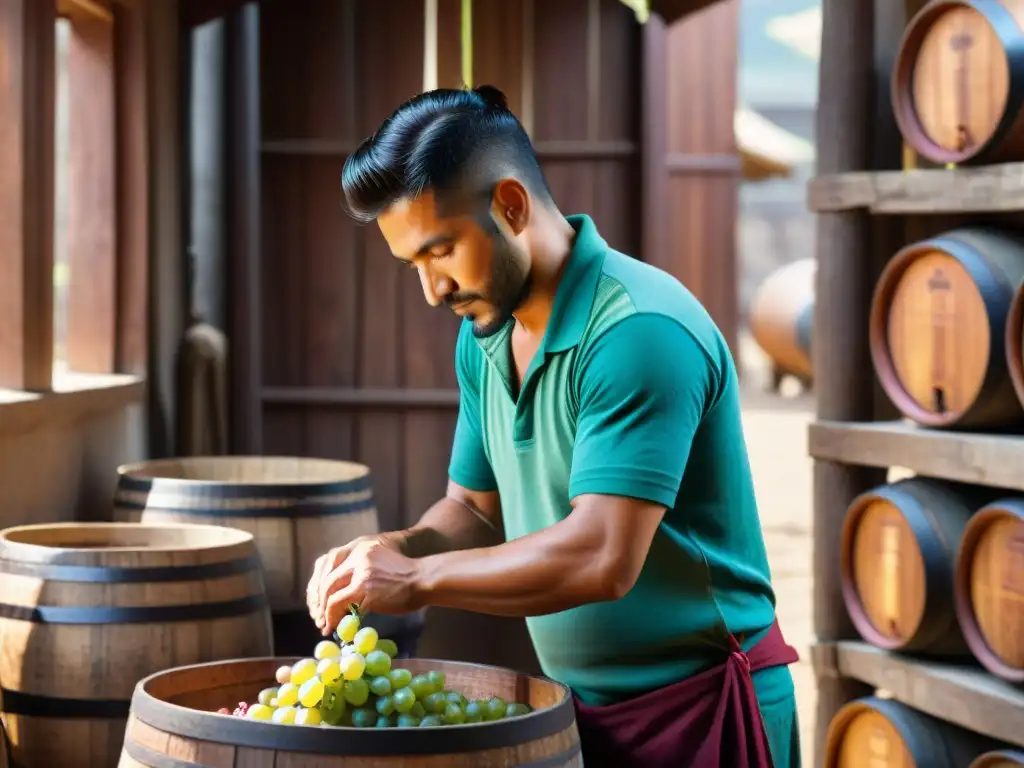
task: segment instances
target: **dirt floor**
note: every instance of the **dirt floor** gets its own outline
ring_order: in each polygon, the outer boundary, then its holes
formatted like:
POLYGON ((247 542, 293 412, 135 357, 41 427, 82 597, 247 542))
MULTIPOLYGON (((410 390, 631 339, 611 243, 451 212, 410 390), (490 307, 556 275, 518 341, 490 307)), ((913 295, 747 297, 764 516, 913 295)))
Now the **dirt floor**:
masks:
POLYGON ((791 398, 770 396, 752 387, 745 393, 744 404, 745 431, 753 469, 760 510, 777 597, 777 610, 781 626, 788 640, 801 653, 801 662, 792 667, 799 701, 804 768, 812 768, 812 757, 815 698, 814 680, 809 661, 809 645, 812 639, 811 608, 812 575, 811 570, 811 461, 807 454, 807 427, 813 418, 814 401, 806 396, 791 398))

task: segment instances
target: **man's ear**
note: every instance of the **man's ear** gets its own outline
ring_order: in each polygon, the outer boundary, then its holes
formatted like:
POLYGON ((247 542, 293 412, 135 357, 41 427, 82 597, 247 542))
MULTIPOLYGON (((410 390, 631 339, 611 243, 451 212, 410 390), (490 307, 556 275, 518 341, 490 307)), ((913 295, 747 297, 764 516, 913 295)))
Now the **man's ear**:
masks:
POLYGON ((531 213, 531 199, 528 192, 521 182, 514 178, 508 177, 498 181, 494 188, 492 195, 492 214, 498 220, 504 222, 514 236, 518 236, 528 225, 531 213))

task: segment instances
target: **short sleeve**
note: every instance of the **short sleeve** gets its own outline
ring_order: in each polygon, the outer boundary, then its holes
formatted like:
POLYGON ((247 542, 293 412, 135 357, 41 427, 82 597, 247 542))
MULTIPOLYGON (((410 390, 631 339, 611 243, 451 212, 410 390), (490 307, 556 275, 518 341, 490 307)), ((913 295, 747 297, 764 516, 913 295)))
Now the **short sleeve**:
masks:
POLYGON ((460 393, 460 403, 449 467, 449 476, 452 481, 468 489, 481 492, 497 490, 497 484, 485 448, 481 416, 480 379, 483 356, 473 339, 468 324, 464 324, 459 334, 456 347, 455 366, 460 393))
POLYGON ((674 506, 695 435, 701 423, 706 407, 713 401, 718 374, 704 347, 677 321, 661 314, 637 314, 621 321, 600 336, 584 353, 577 373, 578 413, 569 491, 570 499, 582 494, 603 494, 633 497, 670 507, 674 506))

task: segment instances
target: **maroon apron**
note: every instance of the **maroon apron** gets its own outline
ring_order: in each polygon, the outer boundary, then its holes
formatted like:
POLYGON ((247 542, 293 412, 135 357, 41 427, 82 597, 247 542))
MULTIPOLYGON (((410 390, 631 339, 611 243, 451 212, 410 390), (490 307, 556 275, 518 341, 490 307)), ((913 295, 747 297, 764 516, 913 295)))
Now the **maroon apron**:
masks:
POLYGON ((575 698, 577 723, 580 734, 585 768, 773 768, 773 763, 751 673, 763 669, 798 662, 799 656, 795 649, 787 644, 776 621, 762 639, 746 654, 733 635, 729 635, 731 653, 724 663, 685 680, 628 700, 605 706, 587 706, 575 698))

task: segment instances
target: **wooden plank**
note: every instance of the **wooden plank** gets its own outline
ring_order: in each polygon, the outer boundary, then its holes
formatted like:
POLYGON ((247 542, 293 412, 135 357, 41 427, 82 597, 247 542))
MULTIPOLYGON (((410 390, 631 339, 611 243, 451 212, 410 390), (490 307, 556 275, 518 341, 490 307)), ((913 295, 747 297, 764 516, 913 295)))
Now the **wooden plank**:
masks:
POLYGON ((41 429, 51 429, 85 420, 97 414, 109 412, 144 399, 146 388, 144 380, 139 377, 127 375, 111 375, 89 376, 73 375, 62 379, 63 390, 40 393, 30 393, 0 389, 0 435, 7 437, 13 434, 22 434, 41 429))
POLYGON ((460 400, 458 389, 412 389, 371 387, 357 388, 325 387, 263 387, 260 397, 264 403, 273 404, 356 406, 398 408, 457 408, 460 400))
MULTIPOLYGON (((871 227, 864 211, 825 213, 817 217, 817 265, 813 355, 818 419, 861 420, 873 416, 874 398, 866 318, 873 285, 864 257, 870 251, 871 227)), ((872 116, 875 108, 873 79, 875 15, 874 0, 822 0, 822 37, 816 133, 818 137, 817 166, 820 172, 838 174, 869 168, 871 162, 872 116)), ((854 497, 882 480, 885 473, 818 459, 813 467, 813 627, 817 640, 834 641, 857 637, 842 602, 841 581, 835 555, 839 550, 843 512, 854 497)), ((863 686, 840 678, 818 678, 814 763, 822 766, 825 761, 825 740, 828 724, 840 706, 864 693, 863 686)))
POLYGON ((998 679, 979 668, 923 661, 890 653, 858 641, 844 641, 837 643, 820 643, 812 647, 812 657, 820 664, 833 653, 837 675, 858 680, 888 692, 897 700, 920 711, 983 735, 1024 747, 1024 731, 1021 727, 1021 713, 1024 709, 1024 692, 998 679))
POLYGON ((705 174, 719 174, 740 176, 744 164, 740 155, 733 153, 695 153, 673 152, 667 155, 665 161, 667 169, 672 176, 684 173, 705 174))
POLYGON ((261 285, 260 274, 261 248, 261 202, 259 150, 260 134, 259 31, 260 9, 253 4, 232 12, 226 27, 226 80, 229 103, 226 112, 230 150, 228 154, 228 240, 229 268, 234 285, 229 334, 233 341, 229 349, 231 375, 231 443, 233 452, 257 454, 262 452, 263 435, 261 406, 257 395, 262 377, 262 360, 260 346, 261 285))
POLYGON ((840 422, 819 420, 809 426, 809 454, 817 459, 871 467, 903 467, 920 474, 964 482, 1024 491, 1024 436, 969 433, 926 429, 907 422, 840 422))
POLYGON ((147 106, 146 3, 121 4, 115 9, 116 125, 117 189, 116 193, 117 291, 115 366, 117 372, 144 376, 148 362, 148 279, 150 215, 149 204, 149 168, 147 106))
POLYGON ((53 348, 53 275, 55 36, 56 11, 54 0, 8 0, 0 5, 0 276, 0 386, 18 389, 43 390, 51 387, 53 348))
POLYGON ((1015 211, 1024 210, 1024 163, 1017 162, 981 167, 966 167, 951 169, 920 169, 904 171, 857 172, 824 174, 811 180, 808 189, 808 208, 817 212, 842 211, 863 208, 877 214, 928 214, 1015 211))
POLYGON ((70 370, 86 373, 113 373, 115 366, 116 329, 116 203, 117 157, 115 99, 115 49, 113 24, 90 15, 72 19, 68 48, 68 77, 69 163, 67 253, 69 280, 67 304, 67 363, 70 370))
POLYGON ((101 21, 109 24, 113 22, 114 16, 111 0, 57 0, 57 11, 60 16, 67 18, 74 22, 101 21))

